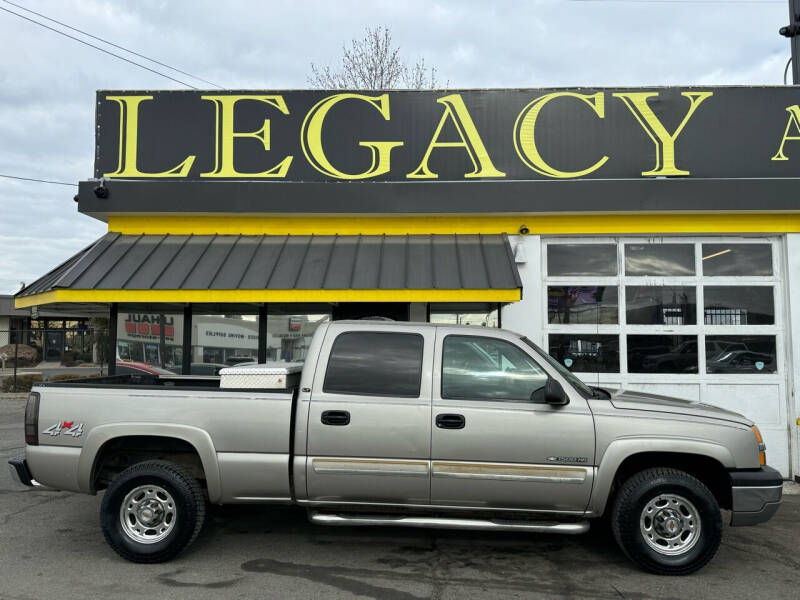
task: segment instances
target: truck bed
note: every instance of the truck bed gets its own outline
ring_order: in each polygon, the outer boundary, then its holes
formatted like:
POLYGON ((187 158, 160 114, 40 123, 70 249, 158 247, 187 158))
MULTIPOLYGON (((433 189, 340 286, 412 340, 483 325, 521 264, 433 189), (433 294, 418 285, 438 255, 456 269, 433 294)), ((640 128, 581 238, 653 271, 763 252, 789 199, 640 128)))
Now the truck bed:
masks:
POLYGON ((219 389, 219 377, 122 375, 69 381, 37 384, 32 391, 41 395, 39 422, 39 445, 27 447, 27 457, 31 470, 53 486, 72 491, 95 492, 94 461, 111 439, 152 437, 177 439, 192 446, 199 456, 206 473, 210 500, 216 502, 291 501, 290 464, 294 406, 297 390, 219 389))

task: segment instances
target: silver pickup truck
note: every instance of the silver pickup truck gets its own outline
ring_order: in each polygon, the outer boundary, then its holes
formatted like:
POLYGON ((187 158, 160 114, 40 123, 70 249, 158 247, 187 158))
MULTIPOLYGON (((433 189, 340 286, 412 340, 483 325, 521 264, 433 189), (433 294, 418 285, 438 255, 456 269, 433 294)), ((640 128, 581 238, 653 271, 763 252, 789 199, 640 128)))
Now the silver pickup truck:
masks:
POLYGON ((645 570, 663 574, 688 574, 712 559, 722 539, 722 508, 730 511, 731 526, 752 525, 771 519, 781 501, 782 477, 765 464, 765 449, 758 429, 744 416, 705 404, 639 393, 589 387, 526 338, 504 330, 371 321, 337 322, 321 325, 313 336, 304 365, 232 367, 216 377, 123 376, 37 385, 30 394, 25 417, 26 453, 9 463, 20 483, 93 494, 104 489, 100 522, 107 541, 124 559, 155 563, 173 558, 193 541, 202 527, 207 504, 251 503, 305 506, 312 522, 327 525, 375 525, 577 534, 587 531, 590 520, 606 517, 623 552, 645 570))

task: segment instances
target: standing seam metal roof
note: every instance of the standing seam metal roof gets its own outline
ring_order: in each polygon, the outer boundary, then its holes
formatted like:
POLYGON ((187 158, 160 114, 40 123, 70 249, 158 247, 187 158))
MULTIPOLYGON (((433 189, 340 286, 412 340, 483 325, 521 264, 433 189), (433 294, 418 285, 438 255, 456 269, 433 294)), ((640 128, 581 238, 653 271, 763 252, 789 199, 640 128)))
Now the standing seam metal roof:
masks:
POLYGON ((57 289, 139 290, 160 289, 200 290, 263 289, 517 289, 522 287, 507 235, 460 234, 319 236, 309 235, 126 235, 110 232, 99 240, 21 291, 16 296, 27 296, 57 289))

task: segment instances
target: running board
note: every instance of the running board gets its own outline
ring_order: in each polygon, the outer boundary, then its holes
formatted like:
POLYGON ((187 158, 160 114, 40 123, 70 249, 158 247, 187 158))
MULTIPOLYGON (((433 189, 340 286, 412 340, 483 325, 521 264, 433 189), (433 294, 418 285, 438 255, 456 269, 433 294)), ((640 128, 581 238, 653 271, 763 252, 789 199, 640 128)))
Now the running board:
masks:
POLYGON ((333 526, 389 526, 489 531, 522 531, 538 533, 553 533, 575 535, 587 532, 590 523, 586 520, 571 522, 510 520, 506 519, 477 519, 409 516, 345 514, 322 513, 314 511, 309 511, 309 519, 312 523, 333 526))

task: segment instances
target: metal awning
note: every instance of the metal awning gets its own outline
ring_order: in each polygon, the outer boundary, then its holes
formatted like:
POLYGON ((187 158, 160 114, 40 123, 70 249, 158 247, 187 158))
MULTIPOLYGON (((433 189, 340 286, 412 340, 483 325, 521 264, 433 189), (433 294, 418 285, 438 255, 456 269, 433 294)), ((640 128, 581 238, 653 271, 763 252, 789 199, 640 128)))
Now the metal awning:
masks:
POLYGON ((111 232, 17 294, 16 308, 55 303, 163 302, 429 302, 512 302, 521 299, 521 283, 507 235, 324 235, 127 235, 111 232))

